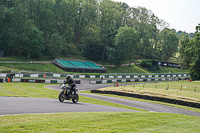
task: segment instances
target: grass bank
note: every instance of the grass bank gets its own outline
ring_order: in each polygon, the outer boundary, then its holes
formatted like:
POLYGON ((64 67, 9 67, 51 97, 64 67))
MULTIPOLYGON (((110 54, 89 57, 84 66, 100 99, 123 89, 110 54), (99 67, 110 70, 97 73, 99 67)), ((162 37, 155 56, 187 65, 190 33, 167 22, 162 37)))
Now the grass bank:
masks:
POLYGON ((131 65, 133 66, 122 66, 117 68, 111 67, 112 68, 107 67, 107 73, 149 73, 149 72, 135 65, 131 65))
POLYGON ((175 114, 161 113, 133 113, 111 112, 91 113, 87 113, 63 113, 53 114, 31 115, 27 115, 5 116, 0 116, 1 123, 0 128, 1 132, 17 132, 15 133, 24 132, 36 132, 41 133, 46 132, 50 133, 61 132, 82 132, 80 133, 96 132, 100 133, 107 132, 114 132, 118 133, 127 132, 125 133, 133 132, 142 133, 146 132, 147 133, 151 132, 183 133, 195 133, 199 132, 200 126, 200 121, 199 117, 182 115, 175 114))
POLYGON ((111 67, 112 68, 107 67, 107 73, 170 73, 168 72, 173 73, 185 73, 188 71, 185 69, 172 68, 168 67, 159 67, 159 70, 146 70, 142 68, 137 66, 138 65, 132 65, 130 66, 122 66, 117 68, 111 67))
POLYGON ((0 70, 1 68, 3 72, 8 72, 6 71, 10 72, 12 70, 19 71, 23 70, 28 71, 32 71, 47 72, 65 73, 66 72, 61 69, 55 66, 54 64, 50 63, 0 63, 0 70))
POLYGON ((116 91, 131 93, 140 94, 145 95, 162 97, 174 99, 178 100, 182 100, 191 102, 195 102, 200 103, 200 82, 195 82, 182 81, 178 82, 161 82, 149 84, 138 84, 126 86, 113 87, 109 87, 101 89, 101 90, 116 91))

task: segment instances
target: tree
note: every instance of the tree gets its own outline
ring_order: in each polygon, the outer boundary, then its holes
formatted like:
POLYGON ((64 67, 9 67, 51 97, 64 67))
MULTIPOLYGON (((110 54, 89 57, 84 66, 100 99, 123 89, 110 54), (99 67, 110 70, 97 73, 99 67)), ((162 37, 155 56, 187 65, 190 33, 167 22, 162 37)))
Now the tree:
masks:
POLYGON ((103 44, 104 44, 104 47, 102 57, 102 64, 104 61, 105 56, 106 58, 106 51, 108 47, 112 47, 112 46, 114 39, 114 38, 117 33, 118 27, 121 27, 121 25, 118 26, 121 20, 120 8, 119 4, 110 0, 103 0, 100 2, 99 11, 99 26, 101 30, 100 36, 103 44))
MULTIPOLYGON (((138 33, 134 28, 125 26, 126 27, 123 27, 119 28, 118 33, 115 37, 115 42, 114 46, 115 46, 113 50, 111 47, 110 51, 109 51, 112 56, 109 56, 111 58, 113 56, 115 57, 114 59, 115 65, 120 65, 124 60, 128 59, 129 61, 129 66, 135 55, 135 53, 138 48, 138 33)), ((112 59, 109 60, 112 61, 112 59)))
POLYGON ((46 37, 48 37, 48 39, 46 41, 46 49, 45 53, 52 58, 58 57, 61 56, 61 52, 62 52, 64 48, 64 44, 65 42, 62 36, 58 36, 60 35, 57 33, 55 33, 51 35, 46 37))
POLYGON ((200 79, 200 23, 197 27, 196 25, 196 30, 194 42, 194 45, 191 46, 190 49, 187 49, 192 53, 191 56, 192 54, 190 65, 190 74, 193 79, 200 79))
POLYGON ((165 28, 161 33, 162 39, 160 43, 162 52, 162 59, 165 61, 169 60, 169 58, 175 55, 175 54, 178 50, 179 40, 175 31, 173 30, 172 30, 165 28))
POLYGON ((86 43, 84 49, 84 56, 94 61, 99 61, 97 62, 101 61, 103 52, 103 45, 99 36, 97 35, 99 34, 92 34, 92 32, 85 42, 86 43))
POLYGON ((101 54, 101 62, 105 62, 108 58, 111 63, 115 59, 110 56, 112 55, 116 58, 115 62, 121 58, 129 60, 129 64, 135 55, 144 58, 161 58, 161 54, 166 59, 173 54, 168 55, 166 50, 172 51, 171 49, 167 49, 169 44, 176 44, 167 40, 175 38, 173 34, 164 36, 163 28, 167 26, 166 22, 157 18, 151 11, 145 8, 141 7, 134 8, 130 7, 125 3, 117 2, 110 0, 0 0, 0 49, 4 51, 5 55, 21 56, 25 56, 30 58, 43 57, 69 56, 75 54, 78 56, 84 56, 90 59, 99 61, 100 56, 101 54), (127 32, 126 39, 127 44, 126 49, 121 50, 117 48, 124 48, 124 47, 121 41, 119 32, 121 27, 125 28, 127 32), (135 46, 133 50, 131 41, 133 42, 137 42, 137 51, 135 46), (135 28, 134 32, 127 28, 135 28), (95 51, 95 56, 90 55, 95 51), (125 57, 123 54, 125 50, 125 57), (32 35, 35 39, 31 37, 32 35))
POLYGON ((20 44, 21 44, 22 55, 26 56, 28 58, 41 58, 43 54, 42 54, 44 51, 44 41, 42 36, 42 32, 38 30, 36 26, 32 24, 27 22, 27 23, 24 24, 24 30, 21 36, 20 44))
POLYGON ((194 36, 196 38, 192 39, 189 39, 189 36, 187 36, 181 41, 180 46, 180 60, 183 66, 189 68, 190 76, 193 80, 200 79, 200 23, 197 27, 196 25, 196 32, 194 36))
POLYGON ((183 36, 180 38, 179 53, 179 61, 182 63, 180 64, 186 68, 189 68, 189 65, 191 61, 191 53, 188 49, 193 45, 194 45, 194 39, 190 40, 189 36, 187 35, 188 36, 183 36))

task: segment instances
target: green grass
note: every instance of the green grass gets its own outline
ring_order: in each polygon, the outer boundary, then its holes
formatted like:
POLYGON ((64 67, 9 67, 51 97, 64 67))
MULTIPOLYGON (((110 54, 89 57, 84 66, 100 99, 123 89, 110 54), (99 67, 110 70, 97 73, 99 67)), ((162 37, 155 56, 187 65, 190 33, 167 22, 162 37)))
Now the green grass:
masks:
POLYGON ((0 61, 48 61, 51 59, 30 59, 21 57, 17 57, 13 56, 14 57, 11 56, 9 57, 0 57, 0 61))
POLYGON ((13 132, 19 133, 23 132, 27 132, 36 133, 34 132, 43 133, 68 132, 87 133, 94 132, 99 133, 103 133, 107 132, 111 133, 130 133, 134 132, 141 133, 163 132, 170 133, 195 133, 199 132, 200 126, 200 121, 199 117, 183 115, 176 114, 160 113, 134 113, 112 112, 89 113, 83 112, 85 113, 65 113, 34 115, 27 115, 5 116, 0 116, 1 123, 0 130, 2 133, 13 132))
POLYGON ((111 68, 107 67, 107 73, 170 73, 168 72, 173 73, 185 73, 188 71, 184 69, 173 68, 167 67, 160 67, 160 70, 146 70, 142 68, 137 66, 138 65, 133 65, 131 66, 123 66, 116 68, 111 67, 113 68, 111 68))
POLYGON ((107 73, 149 73, 149 72, 143 69, 138 67, 139 66, 133 65, 131 66, 123 66, 116 68, 111 68, 107 67, 107 73))
POLYGON ((13 57, 0 57, 0 61, 28 61, 28 59, 27 58, 23 58, 13 57))
POLYGON ((64 73, 66 72, 61 69, 57 67, 53 64, 49 63, 43 63, 45 64, 39 63, 0 63, 0 69, 1 69, 4 71, 14 70, 18 71, 16 70, 21 71, 21 70, 34 71, 49 72, 55 72, 64 73))
POLYGON ((54 90, 51 90, 43 87, 47 84, 33 83, 1 83, 0 86, 0 96, 4 96, 21 97, 31 97, 48 98, 53 98, 53 99, 57 98, 58 94, 58 91, 54 90))

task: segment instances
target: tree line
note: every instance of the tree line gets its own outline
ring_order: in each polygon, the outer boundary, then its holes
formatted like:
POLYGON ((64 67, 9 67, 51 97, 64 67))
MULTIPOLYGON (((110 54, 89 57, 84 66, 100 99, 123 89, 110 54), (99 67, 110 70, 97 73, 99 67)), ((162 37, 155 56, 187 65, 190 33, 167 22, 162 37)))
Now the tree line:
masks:
POLYGON ((179 59, 182 65, 185 67, 189 68, 189 72, 192 79, 195 80, 200 79, 200 25, 199 23, 197 27, 196 25, 196 31, 194 35, 194 38, 190 38, 190 36, 188 35, 183 35, 181 39, 180 38, 179 54, 179 59))
POLYGON ((108 62, 112 64, 119 65, 125 60, 131 62, 134 58, 155 59, 166 61, 178 51, 179 39, 175 30, 167 28, 169 24, 163 20, 160 19, 153 13, 149 10, 143 7, 129 7, 126 3, 116 2, 109 0, 0 0, 0 50, 4 51, 5 55, 14 56, 20 56, 30 58, 52 58, 59 57, 82 56, 89 59, 100 62, 108 62))

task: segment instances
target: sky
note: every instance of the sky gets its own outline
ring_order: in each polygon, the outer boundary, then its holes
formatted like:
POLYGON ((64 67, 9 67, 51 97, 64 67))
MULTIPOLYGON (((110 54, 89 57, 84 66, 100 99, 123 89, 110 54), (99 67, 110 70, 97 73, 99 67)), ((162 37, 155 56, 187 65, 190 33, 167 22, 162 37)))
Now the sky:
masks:
POLYGON ((193 33, 195 32, 195 28, 199 23, 200 25, 200 0, 112 0, 114 1, 127 3, 130 7, 135 7, 139 6, 147 8, 147 9, 152 11, 159 19, 162 19, 169 23, 171 29, 176 29, 176 31, 180 31, 178 30, 184 31, 188 33, 193 33))

